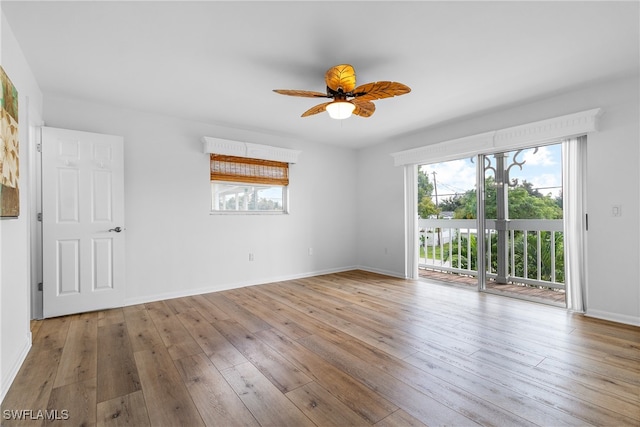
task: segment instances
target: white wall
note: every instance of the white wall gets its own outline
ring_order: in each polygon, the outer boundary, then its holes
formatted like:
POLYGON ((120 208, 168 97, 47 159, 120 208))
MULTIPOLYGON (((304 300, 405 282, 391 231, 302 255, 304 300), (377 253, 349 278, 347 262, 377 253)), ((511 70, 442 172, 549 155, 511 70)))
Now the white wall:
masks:
POLYGON ((30 194, 29 190, 30 168, 29 159, 33 158, 33 150, 29 143, 29 124, 38 121, 42 113, 42 95, 39 88, 6 20, 1 16, 1 52, 0 63, 18 91, 19 97, 19 125, 20 145, 19 149, 20 163, 19 169, 20 177, 19 183, 21 211, 18 219, 0 219, 0 368, 1 390, 0 401, 4 398, 31 345, 30 320, 30 280, 29 250, 31 218, 29 208, 30 194))
POLYGON ((382 145, 362 150, 358 154, 358 263, 367 268, 384 270, 396 275, 404 275, 405 263, 404 234, 403 168, 394 167, 390 153, 404 150, 600 107, 604 108, 604 115, 600 120, 600 131, 588 136, 588 211, 589 215, 588 254, 587 313, 592 316, 640 325, 640 225, 639 124, 640 110, 638 96, 640 89, 638 75, 606 83, 595 84, 588 88, 533 101, 524 105, 483 114, 405 135, 382 145), (611 216, 611 206, 622 204, 622 217, 611 216), (384 247, 391 248, 385 255, 384 247))
POLYGON ((55 97, 46 96, 44 116, 47 126, 118 135, 125 137, 125 183, 127 304, 322 273, 353 268, 356 264, 356 154, 353 150, 221 127, 150 114, 123 110, 55 97), (290 215, 210 215, 209 156, 203 153, 201 136, 209 136, 302 150, 299 162, 290 166, 290 215), (249 262, 249 252, 253 252, 256 260, 249 262), (308 255, 311 246, 314 255, 308 255))
POLYGON ((389 153, 397 151, 393 142, 358 151, 358 197, 357 201, 358 213, 358 264, 369 270, 400 277, 405 277, 405 266, 404 183, 404 172, 402 167, 393 167, 393 160, 389 153))

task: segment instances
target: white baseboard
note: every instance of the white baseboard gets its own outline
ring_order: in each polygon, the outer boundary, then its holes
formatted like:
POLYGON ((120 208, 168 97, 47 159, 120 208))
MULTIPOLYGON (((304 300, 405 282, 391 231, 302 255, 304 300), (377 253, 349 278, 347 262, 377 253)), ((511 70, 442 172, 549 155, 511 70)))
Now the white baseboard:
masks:
POLYGON ((32 335, 29 331, 23 342, 17 359, 11 363, 11 368, 7 374, 6 377, 2 378, 2 385, 0 398, 0 402, 3 401, 18 373, 27 356, 32 344, 32 335))
POLYGON ((125 306, 135 305, 170 299, 178 298, 209 293, 222 291, 257 285, 304 278, 353 270, 360 268, 355 266, 347 266, 340 268, 321 270, 297 274, 273 277, 248 281, 244 281, 212 286, 208 286, 192 289, 182 290, 129 298, 125 298, 125 306))
POLYGON ((634 326, 640 326, 640 317, 635 316, 631 316, 599 310, 588 309, 584 316, 590 317, 626 324, 634 326))
POLYGON ((406 278, 404 274, 400 274, 397 272, 371 267, 365 266, 357 266, 356 268, 360 270, 366 271, 368 272, 380 274, 388 276, 402 279, 406 279, 406 278))

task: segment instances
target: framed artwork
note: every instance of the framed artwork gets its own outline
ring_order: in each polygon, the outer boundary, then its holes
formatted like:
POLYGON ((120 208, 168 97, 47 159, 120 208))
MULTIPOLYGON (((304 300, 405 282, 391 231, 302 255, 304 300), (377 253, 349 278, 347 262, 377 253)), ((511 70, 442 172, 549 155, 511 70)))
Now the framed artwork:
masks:
POLYGON ((18 94, 16 89, 1 66, 0 67, 0 77, 2 88, 0 95, 0 117, 1 121, 0 140, 0 217, 18 217, 20 208, 19 197, 19 149, 18 126, 18 94))

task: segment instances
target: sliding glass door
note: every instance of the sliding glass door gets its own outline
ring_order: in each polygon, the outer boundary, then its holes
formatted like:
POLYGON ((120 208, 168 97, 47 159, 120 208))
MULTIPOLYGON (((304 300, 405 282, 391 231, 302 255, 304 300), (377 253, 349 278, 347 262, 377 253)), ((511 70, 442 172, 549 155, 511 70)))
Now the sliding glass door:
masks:
POLYGON ((422 277, 480 289, 489 292, 564 306, 565 298, 562 169, 561 144, 481 155, 470 159, 462 159, 436 164, 423 165, 418 168, 417 194, 419 245, 418 252, 419 274, 422 277))
POLYGON ((562 169, 561 144, 545 146, 478 156, 478 230, 482 230, 483 245, 479 245, 478 259, 484 268, 479 268, 478 287, 484 291, 562 306, 566 305, 565 295, 562 169))

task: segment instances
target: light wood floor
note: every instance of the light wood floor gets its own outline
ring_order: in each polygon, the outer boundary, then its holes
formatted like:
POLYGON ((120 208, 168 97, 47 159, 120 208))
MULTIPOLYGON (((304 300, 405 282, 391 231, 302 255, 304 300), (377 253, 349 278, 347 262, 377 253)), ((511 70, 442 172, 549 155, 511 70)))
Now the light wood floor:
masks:
POLYGON ((356 425, 399 426, 443 425, 640 426, 640 329, 568 314, 566 310, 443 285, 397 279, 359 271, 354 271, 164 301, 106 311, 56 318, 34 323, 34 345, 2 405, 2 425, 40 425, 43 420, 5 420, 12 409, 36 418, 39 410, 70 419, 53 423, 59 425, 202 426, 339 426, 356 425))

